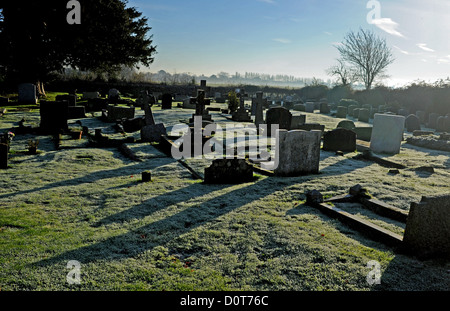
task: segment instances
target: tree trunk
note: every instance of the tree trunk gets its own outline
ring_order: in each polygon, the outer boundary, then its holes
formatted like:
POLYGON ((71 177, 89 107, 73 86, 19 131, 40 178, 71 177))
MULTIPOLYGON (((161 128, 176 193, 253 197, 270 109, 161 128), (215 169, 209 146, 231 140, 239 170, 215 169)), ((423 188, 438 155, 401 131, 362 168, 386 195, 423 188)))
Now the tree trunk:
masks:
POLYGON ((45 90, 44 87, 44 83, 40 81, 38 81, 36 82, 36 86, 37 94, 38 98, 45 98, 46 96, 45 90))

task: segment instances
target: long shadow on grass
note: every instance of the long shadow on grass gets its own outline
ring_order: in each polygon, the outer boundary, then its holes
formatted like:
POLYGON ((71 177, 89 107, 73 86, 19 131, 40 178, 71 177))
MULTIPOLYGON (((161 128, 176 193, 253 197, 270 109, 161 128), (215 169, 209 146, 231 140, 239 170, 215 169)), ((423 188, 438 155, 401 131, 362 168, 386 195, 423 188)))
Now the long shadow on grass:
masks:
POLYGON ((170 164, 176 161, 167 157, 167 163, 161 164, 161 161, 153 161, 150 159, 147 161, 138 163, 134 165, 108 170, 95 171, 91 173, 78 178, 68 179, 52 183, 47 184, 41 187, 20 191, 13 193, 9 193, 0 195, 0 199, 5 198, 47 190, 60 187, 69 186, 75 186, 86 183, 93 183, 103 179, 125 176, 132 174, 136 174, 136 170, 149 170, 154 169, 163 165, 170 164))
MULTIPOLYGON (((72 260, 78 260, 81 264, 102 260, 114 260, 133 257, 160 245, 166 245, 177 238, 193 229, 211 222, 215 221, 220 217, 229 213, 236 209, 284 188, 286 184, 278 182, 271 178, 266 178, 259 181, 216 197, 202 203, 185 209, 178 213, 147 225, 130 231, 122 235, 111 237, 97 243, 71 251, 66 252, 58 256, 37 262, 37 265, 45 266, 67 261, 72 260)), ((206 192, 210 192, 209 185, 197 184, 192 187, 204 187, 206 192)), ((222 190, 230 186, 222 186, 222 190)), ((217 185, 212 187, 217 190, 217 185)))

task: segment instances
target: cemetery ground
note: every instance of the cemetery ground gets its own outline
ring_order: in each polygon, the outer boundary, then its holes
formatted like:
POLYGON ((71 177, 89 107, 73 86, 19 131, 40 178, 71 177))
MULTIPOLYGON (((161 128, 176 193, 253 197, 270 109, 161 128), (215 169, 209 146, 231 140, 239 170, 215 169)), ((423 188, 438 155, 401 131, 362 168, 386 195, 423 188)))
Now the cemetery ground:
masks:
MULTIPOLYGON (((63 135, 60 148, 56 149, 52 136, 19 134, 12 141, 8 169, 0 171, 0 286, 2 291, 43 290, 149 290, 153 291, 196 290, 206 291, 227 290, 270 291, 363 290, 450 290, 450 264, 442 259, 424 260, 401 253, 382 243, 373 240, 305 204, 305 192, 316 189, 327 197, 348 193, 350 187, 360 183, 373 197, 407 212, 411 202, 420 202, 422 195, 449 194, 450 152, 431 150, 403 143, 399 154, 384 158, 406 166, 396 174, 389 173, 389 168, 373 162, 354 158, 359 153, 351 152, 342 155, 321 150, 320 174, 297 177, 275 177, 255 173, 253 181, 235 185, 205 184, 177 161, 161 152, 154 143, 131 143, 127 146, 142 160, 138 162, 125 156, 116 148, 89 148, 86 137, 78 140, 63 135), (80 263, 80 284, 68 284, 66 277, 70 271, 66 264, 73 259, 80 263), (366 281, 371 268, 366 265, 374 260, 381 264, 381 283, 372 285, 366 281), (34 155, 26 153, 29 139, 39 139, 38 152, 34 155), (147 183, 141 182, 141 172, 151 170, 152 180, 147 183), (416 168, 432 165, 435 173, 421 171, 416 168)), ((340 208, 402 236, 406 227, 403 223, 378 216, 356 204, 334 203, 340 208)), ((39 126, 39 108, 11 106, 1 120, 0 130, 4 132, 14 127, 24 117, 27 125, 39 126)), ((178 108, 174 102, 174 109, 164 110, 157 106, 152 107, 156 122, 162 122, 169 128, 192 116, 193 110, 178 108)), ((112 137, 123 137, 108 123, 101 122, 99 113, 89 114, 81 123, 91 129, 99 128, 112 137)), ((308 122, 324 124, 327 131, 334 129, 340 120, 328 115, 301 112, 307 115, 308 122)), ((202 175, 211 160, 186 160, 195 171, 202 175)), ((213 120, 220 124, 230 122, 220 112, 212 111, 213 120)), ((138 132, 126 135, 140 138, 138 132)), ((69 120, 70 126, 76 126, 75 120, 69 120)), ((135 114, 144 115, 138 107, 135 114)))

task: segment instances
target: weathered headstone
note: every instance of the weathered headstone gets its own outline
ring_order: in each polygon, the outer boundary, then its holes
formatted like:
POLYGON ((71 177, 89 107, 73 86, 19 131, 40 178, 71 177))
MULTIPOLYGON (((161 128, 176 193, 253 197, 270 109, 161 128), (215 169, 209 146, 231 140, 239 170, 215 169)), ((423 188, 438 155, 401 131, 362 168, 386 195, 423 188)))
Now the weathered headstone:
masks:
POLYGON ((359 110, 358 121, 363 122, 369 122, 370 117, 370 113, 369 109, 363 108, 362 108, 359 110))
POLYGON ((356 134, 358 140, 361 140, 370 142, 372 133, 373 127, 356 127, 352 129, 356 134))
POLYGON ((353 121, 349 120, 343 120, 339 122, 336 128, 343 128, 352 130, 356 127, 353 121))
POLYGON ((436 113, 430 113, 429 116, 427 127, 432 129, 436 129, 437 125, 437 120, 440 115, 436 113))
POLYGON ((418 110, 417 112, 416 110, 416 115, 419 119, 421 124, 424 124, 425 123, 426 113, 427 112, 423 111, 418 110))
POLYGON ((294 111, 298 111, 305 112, 306 110, 306 108, 304 104, 295 104, 293 108, 294 111))
POLYGON ((18 101, 19 103, 28 104, 37 104, 36 87, 34 84, 28 83, 23 83, 18 85, 18 101))
POLYGON ((337 108, 336 117, 339 118, 346 118, 347 116, 347 107, 343 106, 338 106, 337 108))
POLYGON ((85 107, 83 106, 68 106, 68 119, 75 119, 86 118, 85 111, 85 107))
POLYGON ((294 104, 292 103, 294 102, 288 101, 284 101, 283 103, 283 107, 289 110, 293 109, 294 104))
POLYGON ((353 113, 354 109, 358 108, 358 106, 354 105, 349 105, 347 111, 347 112, 349 116, 353 116, 353 113))
POLYGON ((109 122, 116 122, 117 120, 128 119, 133 119, 135 116, 135 107, 116 106, 112 105, 108 105, 108 109, 107 120, 109 122))
POLYGON ((354 152, 356 149, 356 133, 350 129, 339 128, 334 130, 327 132, 323 135, 323 151, 333 151, 354 152))
POLYGON ((247 163, 245 159, 214 159, 210 167, 205 168, 204 173, 204 182, 208 184, 234 184, 246 182, 251 182, 253 179, 253 167, 251 164, 247 163))
POLYGON ((403 108, 402 108, 398 110, 397 114, 403 116, 407 117, 409 114, 408 110, 403 108))
POLYGON ((303 123, 305 124, 297 125, 296 129, 306 131, 313 131, 311 130, 321 131, 322 135, 324 133, 325 129, 325 125, 322 125, 318 123, 303 123))
POLYGON ((273 108, 270 108, 266 113, 266 123, 268 126, 268 135, 271 135, 271 124, 275 124, 279 125, 279 129, 284 129, 289 130, 290 128, 291 123, 292 115, 288 110, 282 107, 277 107, 273 108))
POLYGON ((141 141, 146 142, 160 142, 161 140, 161 135, 165 135, 167 134, 166 129, 163 123, 158 123, 160 124, 151 125, 147 125, 141 128, 141 133, 140 131, 141 137, 141 141))
POLYGON ((83 100, 94 99, 99 98, 99 92, 84 92, 83 95, 83 100))
POLYGON ((361 108, 357 108, 353 109, 352 115, 354 119, 355 118, 358 119, 359 115, 359 110, 360 112, 361 108))
POLYGON ((446 132, 445 124, 446 118, 447 117, 441 116, 437 118, 436 125, 436 131, 439 132, 446 132))
POLYGON ((412 202, 410 208, 406 224, 403 243, 406 248, 413 253, 422 257, 442 257, 450 258, 450 194, 431 197, 423 196, 420 203, 412 202))
POLYGON ((162 95, 162 104, 161 109, 172 109, 172 95, 167 93, 166 93, 162 95))
POLYGON ((329 106, 328 103, 324 102, 321 102, 320 105, 320 113, 325 114, 329 114, 331 111, 329 106))
POLYGON ((69 110, 67 101, 56 102, 41 100, 40 105, 40 128, 45 131, 52 133, 56 133, 62 131, 68 130, 68 124, 69 110))
POLYGON ((405 120, 405 126, 407 131, 409 132, 413 132, 417 130, 421 130, 421 126, 419 118, 415 115, 413 114, 411 114, 407 116, 405 120))
POLYGON ((250 115, 245 108, 245 100, 242 96, 240 99, 240 104, 239 109, 232 114, 232 120, 238 122, 251 122, 252 120, 250 115))
POLYGON ((322 135, 321 131, 309 131, 295 130, 291 131, 283 130, 279 130, 278 147, 277 155, 276 156, 278 160, 278 166, 274 169, 274 173, 279 176, 297 176, 309 174, 315 174, 319 172, 320 153, 321 135, 322 135))
POLYGON ((305 111, 309 113, 314 113, 315 107, 315 106, 314 102, 307 102, 303 105, 305 105, 305 111))
POLYGON ((400 150, 404 130, 405 122, 405 117, 401 116, 394 115, 380 114, 375 114, 373 123, 373 127, 371 139, 370 144, 370 148, 373 152, 377 153, 398 154, 400 150))
POLYGON ((301 115, 297 116, 292 116, 291 121, 290 130, 298 129, 303 125, 306 123, 306 115, 301 115))

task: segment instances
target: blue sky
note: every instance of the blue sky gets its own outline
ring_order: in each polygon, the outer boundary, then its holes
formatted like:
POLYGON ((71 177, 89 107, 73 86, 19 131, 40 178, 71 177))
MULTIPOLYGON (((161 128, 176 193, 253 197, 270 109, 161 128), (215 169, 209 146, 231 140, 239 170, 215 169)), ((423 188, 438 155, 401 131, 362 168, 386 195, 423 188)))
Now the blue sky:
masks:
POLYGON ((141 0, 130 0, 127 5, 135 7, 147 17, 158 53, 155 57, 155 61, 150 67, 150 71, 154 72, 162 69, 172 73, 188 72, 198 74, 212 75, 221 72, 236 73, 254 72, 270 74, 285 74, 300 77, 314 77, 328 79, 325 70, 336 62, 339 55, 334 45, 339 44, 350 30, 356 31, 360 28, 370 29, 386 40, 397 60, 387 68, 390 79, 384 81, 390 85, 419 79, 432 82, 450 76, 450 1, 446 0, 331 0, 198 0, 194 1, 162 0, 145 1, 141 0))

